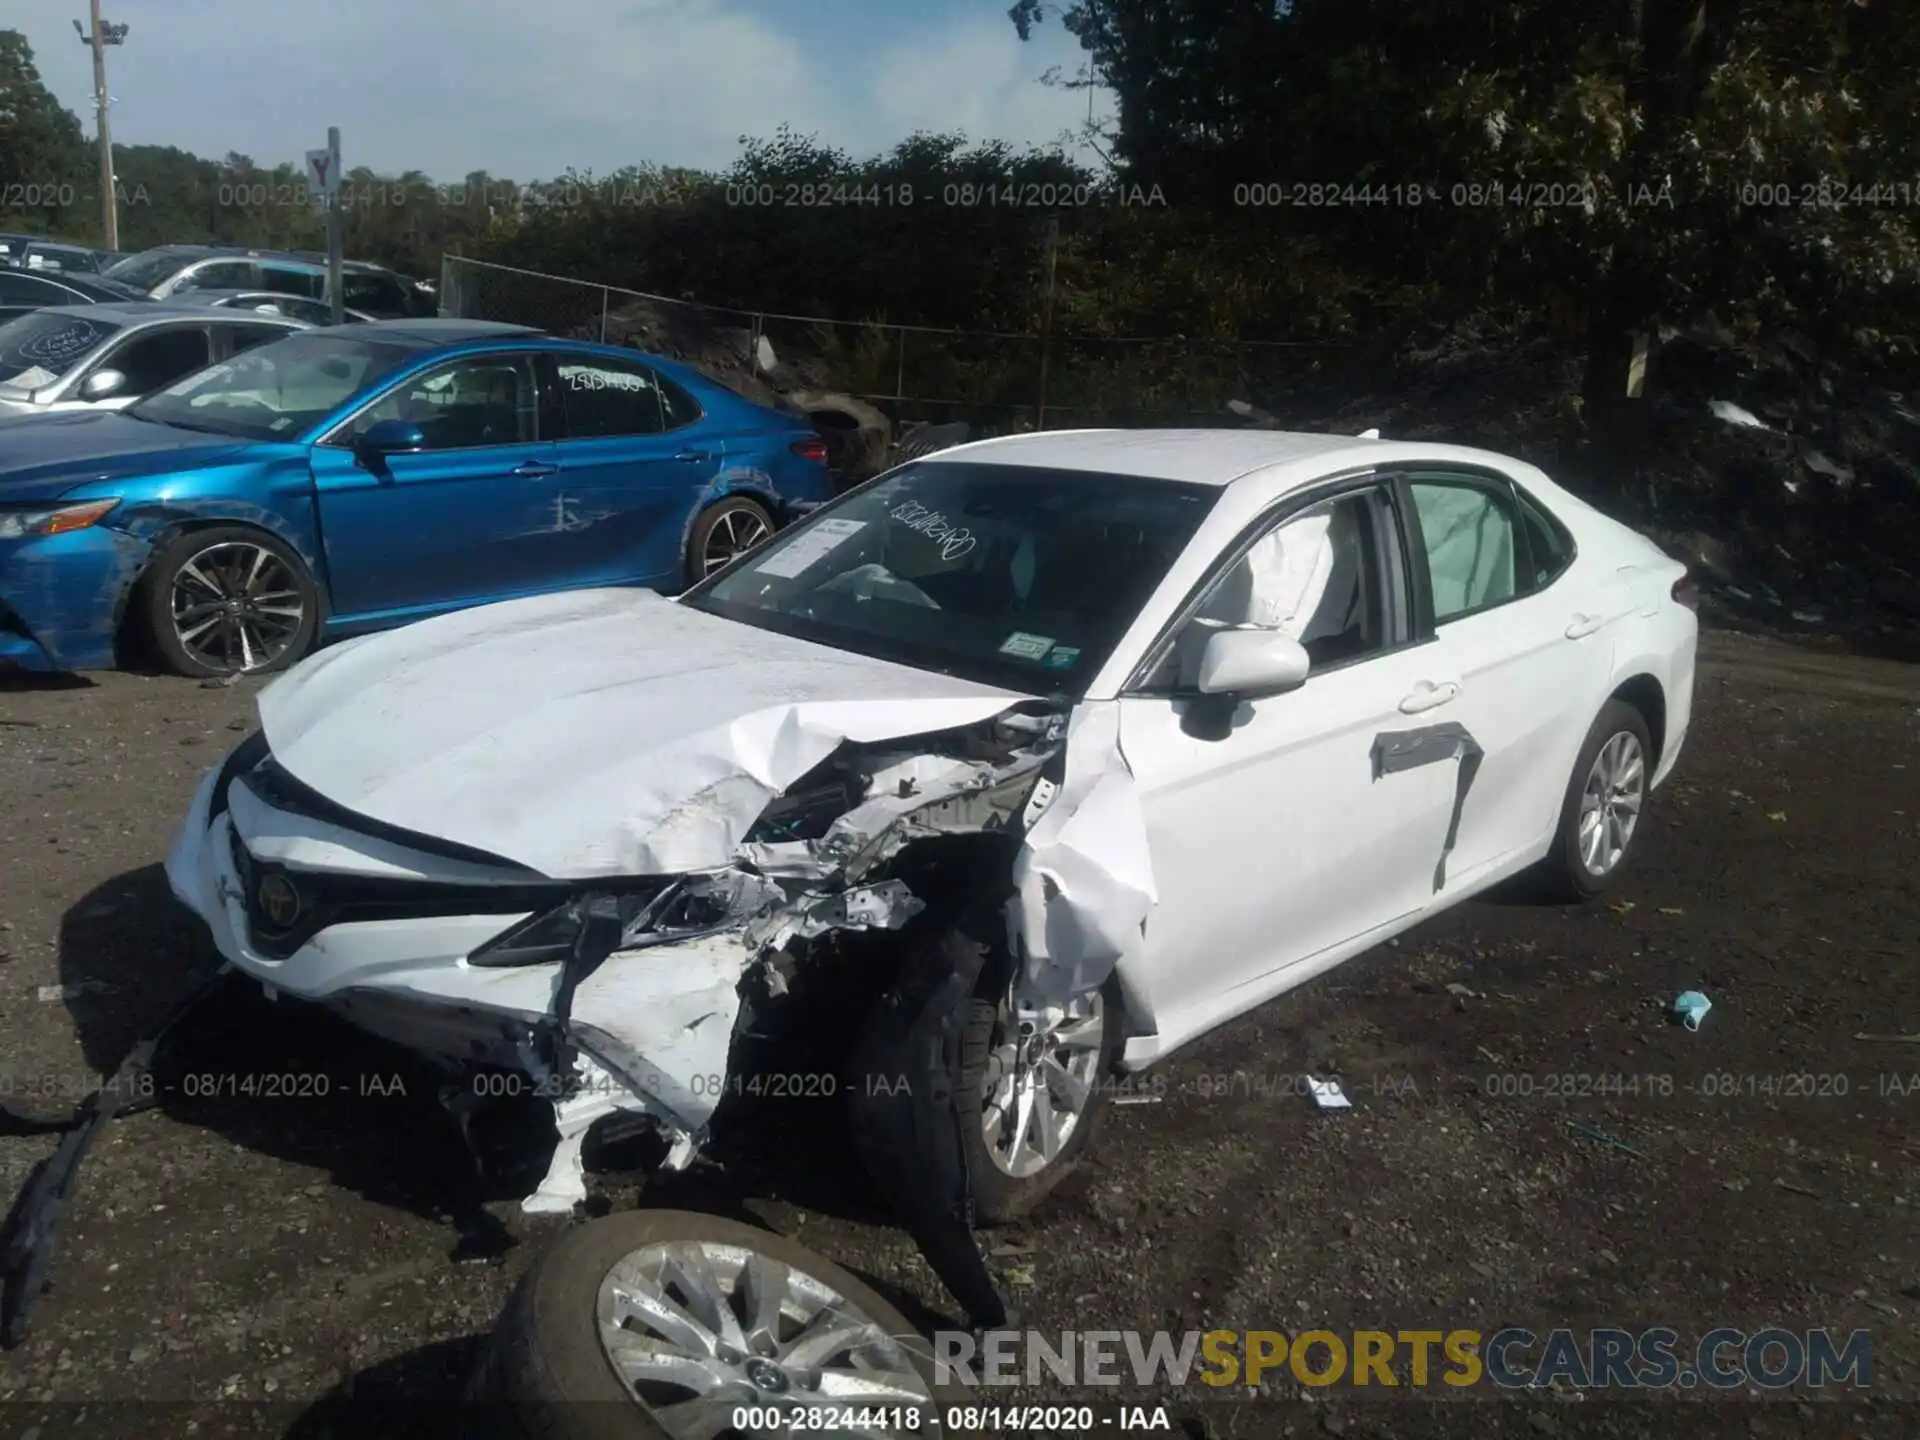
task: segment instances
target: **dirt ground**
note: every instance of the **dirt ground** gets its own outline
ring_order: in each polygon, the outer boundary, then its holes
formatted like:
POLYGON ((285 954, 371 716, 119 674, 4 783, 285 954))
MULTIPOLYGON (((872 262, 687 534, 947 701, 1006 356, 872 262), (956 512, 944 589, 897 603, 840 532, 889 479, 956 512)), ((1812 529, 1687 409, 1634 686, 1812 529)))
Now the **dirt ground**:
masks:
MULTIPOLYGON (((1291 1383, 1236 1401, 1159 1396, 1186 1435, 1913 1435, 1920 1432, 1920 920, 1920 669, 1815 654, 1719 633, 1706 641, 1695 731, 1635 866, 1610 904, 1571 910, 1504 896, 1470 904, 1207 1037, 1111 1111, 1090 1163, 1031 1223, 989 1236, 996 1269, 1033 1329, 1670 1327, 1691 1341, 1718 1325, 1873 1332, 1871 1390, 1593 1400, 1562 1392, 1445 1403, 1291 1383), (1341 1077, 1355 1108, 1322 1115, 1298 1090, 1302 1073, 1341 1077), (1690 987, 1714 1001, 1698 1034, 1668 1024, 1663 1004, 1690 987)), ((456 1433, 451 1406, 477 1342, 550 1227, 494 1205, 522 1242, 495 1264, 451 1260, 458 1149, 425 1080, 403 1056, 237 987, 192 1022, 163 1070, 164 1104, 111 1126, 89 1161, 27 1343, 0 1358, 0 1435, 456 1433)), ((209 963, 209 949, 168 896, 158 864, 196 781, 250 726, 253 687, 107 674, 88 681, 0 680, 0 1081, 16 1101, 76 1102, 209 963)), ((868 1208, 834 1144, 794 1142, 792 1154, 680 1178, 663 1198, 745 1212, 875 1279, 930 1328, 949 1307, 909 1243, 868 1208)), ((0 1135, 0 1186, 13 1193, 55 1138, 0 1135)))

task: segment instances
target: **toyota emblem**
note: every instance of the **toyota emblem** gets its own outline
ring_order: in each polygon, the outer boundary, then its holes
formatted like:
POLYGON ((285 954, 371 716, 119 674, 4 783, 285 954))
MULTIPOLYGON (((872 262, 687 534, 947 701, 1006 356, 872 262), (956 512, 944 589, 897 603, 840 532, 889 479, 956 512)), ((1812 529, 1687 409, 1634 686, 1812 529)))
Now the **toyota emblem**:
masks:
POLYGON ((283 876, 275 874, 264 877, 258 886, 257 898, 263 917, 277 929, 285 930, 291 926, 301 912, 302 900, 298 889, 283 876))

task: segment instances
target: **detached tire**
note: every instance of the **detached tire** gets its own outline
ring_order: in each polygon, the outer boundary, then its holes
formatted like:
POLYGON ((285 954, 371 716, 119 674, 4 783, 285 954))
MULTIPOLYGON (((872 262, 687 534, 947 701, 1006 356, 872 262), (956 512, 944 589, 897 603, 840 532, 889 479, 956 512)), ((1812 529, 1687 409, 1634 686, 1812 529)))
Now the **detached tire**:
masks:
MULTIPOLYGON (((844 1269, 782 1236, 719 1217, 685 1211, 637 1210, 599 1219, 563 1234, 518 1283, 467 1391, 480 1432, 505 1440, 681 1440, 688 1434, 732 1434, 724 1424, 714 1429, 689 1428, 688 1415, 671 1407, 692 1397, 691 1387, 642 1383, 651 1392, 644 1404, 616 1371, 602 1340, 602 1286, 616 1266, 639 1254, 642 1267, 657 1265, 667 1246, 701 1246, 723 1286, 745 1251, 787 1267, 789 1304, 783 1307, 785 1343, 834 1296, 847 1319, 857 1318, 899 1343, 891 1362, 911 1366, 927 1390, 922 1412, 935 1419, 961 1395, 939 1393, 933 1383, 932 1346, 898 1310, 844 1269)), ((832 1405, 834 1396, 805 1388, 805 1363, 789 1359, 783 1366, 784 1345, 763 1344, 751 1323, 747 1291, 736 1286, 723 1300, 741 1323, 750 1347, 743 1353, 722 1345, 720 1369, 741 1372, 738 1387, 712 1392, 708 1405, 749 1407, 778 1401, 781 1394, 799 1395, 807 1405, 832 1405), (757 1391, 747 1374, 763 1382, 757 1391)), ((687 1304, 686 1283, 669 1274, 663 1288, 696 1316, 702 1307, 687 1304)), ((636 1355, 646 1342, 665 1343, 628 1323, 636 1355)), ((846 1375, 843 1351, 823 1358, 846 1375)), ((951 1436, 945 1429, 927 1429, 923 1436, 951 1436)), ((689 1364, 682 1375, 696 1375, 706 1367, 689 1364)))
POLYGON ((686 584, 691 585, 722 568, 738 555, 759 545, 772 536, 775 527, 772 515, 760 501, 745 495, 732 495, 724 498, 699 515, 690 530, 685 561, 686 584))
POLYGON ((1611 887, 1628 864, 1642 833, 1655 760, 1648 726, 1639 711, 1619 699, 1610 699, 1596 718, 1582 746, 1567 785, 1560 822, 1553 846, 1540 868, 1541 879, 1557 899, 1576 902, 1591 899, 1611 887))
POLYGON ((319 593, 303 561, 288 545, 266 531, 244 526, 220 526, 184 532, 162 546, 143 576, 135 602, 140 630, 159 662, 174 674, 197 678, 277 672, 301 658, 312 645, 319 621, 319 593))
POLYGON ((1052 1045, 1019 1035, 1004 992, 1005 977, 990 966, 988 973, 1001 981, 997 997, 978 996, 971 1002, 963 1038, 959 1103, 976 1223, 986 1226, 1009 1223, 1028 1216, 1074 1169, 1093 1140, 1111 1099, 1110 1081, 1124 1044, 1124 1020, 1117 976, 1075 1006, 1092 1014, 1073 1015, 1055 1031, 1052 1045), (1008 1125, 1018 1125, 1022 1086, 1031 1089, 1025 1132, 1031 1145, 1043 1108, 1065 1132, 1049 1157, 1035 1165, 1036 1155, 1011 1163, 1008 1125), (1083 1087, 1086 1100, 1067 1129, 1058 1122, 1068 1096, 1083 1087), (997 1125, 989 1118, 995 1110, 1001 1115, 997 1125), (1090 1064, 1074 1058, 1092 1056, 1090 1064))

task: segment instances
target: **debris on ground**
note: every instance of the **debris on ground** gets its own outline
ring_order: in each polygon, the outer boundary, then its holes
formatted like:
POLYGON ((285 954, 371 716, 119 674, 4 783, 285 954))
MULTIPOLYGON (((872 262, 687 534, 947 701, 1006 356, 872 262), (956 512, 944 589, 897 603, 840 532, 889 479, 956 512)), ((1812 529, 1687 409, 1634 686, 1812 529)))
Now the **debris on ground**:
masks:
POLYGON ((1569 1128, 1582 1136, 1634 1156, 1644 1158, 1642 1152, 1620 1141, 1600 1130, 1577 1122, 1568 1121, 1569 1128))
POLYGON ((1698 1031, 1703 1020, 1712 1007, 1710 999, 1698 990, 1688 990, 1679 995, 1672 1003, 1671 1012, 1689 1031, 1698 1031))
POLYGON ((1338 1082, 1331 1079, 1323 1080, 1308 1076, 1310 1091, 1317 1106, 1323 1110, 1334 1110, 1352 1108, 1351 1102, 1345 1095, 1338 1082))

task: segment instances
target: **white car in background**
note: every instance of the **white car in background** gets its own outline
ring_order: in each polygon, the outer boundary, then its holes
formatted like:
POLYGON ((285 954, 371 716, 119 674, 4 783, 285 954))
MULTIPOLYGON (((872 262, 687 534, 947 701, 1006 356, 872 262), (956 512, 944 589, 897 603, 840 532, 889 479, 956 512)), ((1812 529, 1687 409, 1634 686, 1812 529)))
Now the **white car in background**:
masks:
MULTIPOLYGON (((1685 567, 1516 459, 1444 445, 1267 431, 1094 431, 986 439, 903 465, 833 502, 676 599, 609 589, 506 602, 348 642, 307 660, 262 692, 258 735, 202 784, 166 866, 175 893, 205 920, 222 955, 272 992, 313 1001, 450 1065, 509 1066, 552 1083, 561 1145, 530 1209, 564 1209, 581 1197, 580 1139, 609 1117, 656 1128, 683 1164, 782 1022, 817 1039, 837 1006, 850 1023, 827 1057, 859 1074, 933 1065, 931 1092, 957 1091, 961 1122, 923 1097, 889 1112, 865 1089, 877 1177, 916 1214, 923 1246, 966 1196, 987 1221, 1023 1214, 1056 1184, 1091 1139, 1111 1071, 1145 1068, 1202 1034, 1502 879, 1536 866, 1571 898, 1606 889, 1636 848, 1650 791, 1672 771, 1688 730, 1698 629, 1685 567)), ((958 1294, 967 1276, 935 1261, 958 1294)))
POLYGON ((147 301, 46 306, 0 324, 0 420, 86 409, 121 410, 186 376, 309 326, 289 317, 248 312, 210 312, 202 308, 147 301))

